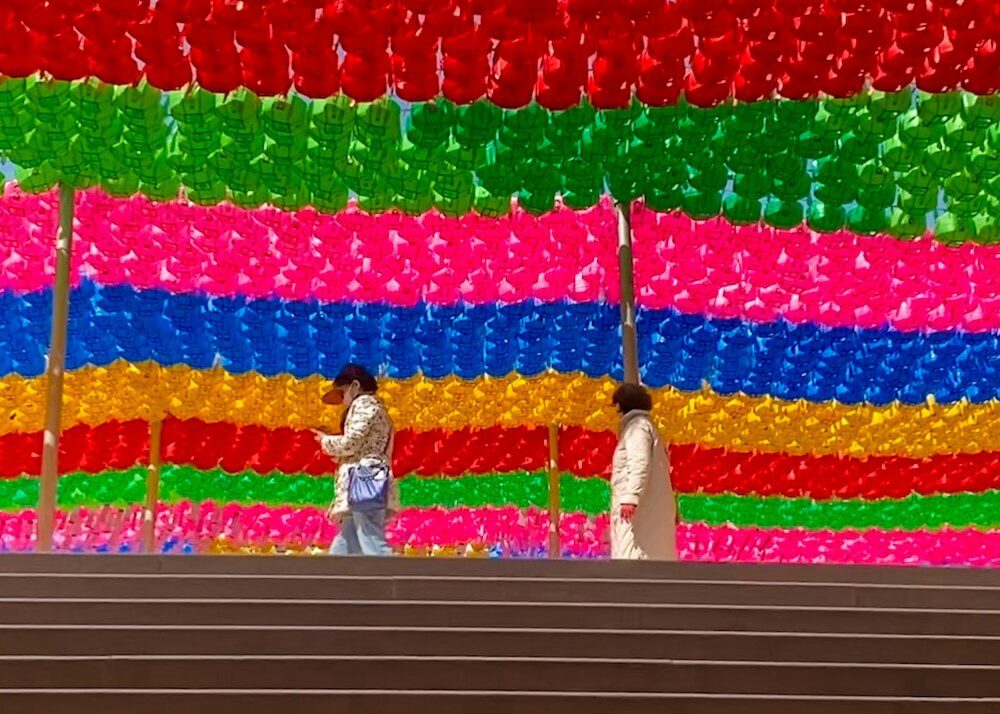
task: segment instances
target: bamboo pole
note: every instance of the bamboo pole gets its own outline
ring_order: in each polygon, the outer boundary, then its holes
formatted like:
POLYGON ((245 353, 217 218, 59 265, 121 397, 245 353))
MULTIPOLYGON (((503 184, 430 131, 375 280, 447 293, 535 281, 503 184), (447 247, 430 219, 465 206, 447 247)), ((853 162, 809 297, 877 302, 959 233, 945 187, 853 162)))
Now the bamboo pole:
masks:
POLYGON ((143 514, 142 531, 142 546, 143 552, 149 554, 155 552, 155 528, 160 489, 162 419, 155 419, 149 423, 149 462, 146 483, 146 500, 143 514))
POLYGON ((631 202, 615 201, 617 218, 621 321, 622 329, 622 353, 625 383, 639 384, 638 352, 635 307, 634 274, 631 223, 631 202))
POLYGON ((548 553, 550 558, 561 558, 560 532, 561 508, 560 476, 558 464, 558 426, 550 423, 548 436, 549 452, 548 477, 548 496, 549 528, 548 553))
POLYGON ((56 270, 54 286, 50 345, 46 370, 47 390, 39 501, 37 515, 36 549, 40 552, 51 552, 57 498, 58 476, 58 456, 61 425, 69 304, 69 284, 73 228, 74 188, 61 184, 59 191, 59 226, 56 247, 56 270))

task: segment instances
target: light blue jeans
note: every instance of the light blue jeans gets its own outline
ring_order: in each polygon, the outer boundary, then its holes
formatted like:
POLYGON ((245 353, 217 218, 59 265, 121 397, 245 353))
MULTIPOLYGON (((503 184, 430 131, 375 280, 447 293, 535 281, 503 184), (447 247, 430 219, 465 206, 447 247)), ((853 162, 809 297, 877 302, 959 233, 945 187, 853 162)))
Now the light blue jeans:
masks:
POLYGON ((330 555, 342 556, 355 555, 378 556, 393 556, 393 551, 386 541, 385 530, 387 515, 386 510, 378 510, 369 512, 353 512, 344 518, 340 524, 340 530, 333 542, 329 551, 330 555))

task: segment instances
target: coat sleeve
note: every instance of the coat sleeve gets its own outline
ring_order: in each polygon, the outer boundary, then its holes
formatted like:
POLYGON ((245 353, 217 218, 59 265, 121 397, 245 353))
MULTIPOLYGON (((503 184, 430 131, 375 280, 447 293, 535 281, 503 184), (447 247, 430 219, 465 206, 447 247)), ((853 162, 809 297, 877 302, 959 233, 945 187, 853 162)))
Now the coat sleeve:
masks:
POLYGON ((622 491, 619 497, 619 503, 626 505, 638 505, 641 496, 644 491, 649 480, 652 458, 653 436, 645 424, 635 423, 626 429, 622 437, 625 449, 625 464, 626 472, 622 491))
POLYGON ((353 404, 346 419, 342 435, 329 435, 322 438, 321 445, 323 452, 332 457, 337 458, 349 457, 358 453, 363 440, 372 429, 376 428, 376 420, 378 416, 378 403, 368 399, 353 404))

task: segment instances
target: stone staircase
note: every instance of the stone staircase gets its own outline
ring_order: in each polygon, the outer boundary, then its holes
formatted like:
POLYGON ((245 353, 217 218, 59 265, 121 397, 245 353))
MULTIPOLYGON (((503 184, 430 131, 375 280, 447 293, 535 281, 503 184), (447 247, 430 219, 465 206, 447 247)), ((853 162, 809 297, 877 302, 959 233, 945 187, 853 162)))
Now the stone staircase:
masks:
POLYGON ((1000 712, 1000 571, 586 562, 383 559, 3 555, 0 562, 0 711, 21 714, 176 714, 449 713, 586 714, 593 712, 659 713, 822 714, 1000 712))

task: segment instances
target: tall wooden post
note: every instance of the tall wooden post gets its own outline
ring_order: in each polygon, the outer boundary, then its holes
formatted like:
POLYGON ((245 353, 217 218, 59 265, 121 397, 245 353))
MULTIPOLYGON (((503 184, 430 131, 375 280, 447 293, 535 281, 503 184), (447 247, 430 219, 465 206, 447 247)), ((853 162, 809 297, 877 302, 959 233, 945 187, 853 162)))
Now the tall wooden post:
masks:
POLYGON ((56 271, 53 292, 53 302, 50 344, 46 370, 47 384, 47 394, 40 480, 40 492, 37 516, 36 550, 40 552, 51 552, 57 495, 59 438, 61 433, 61 422, 68 322, 70 269, 72 246, 74 199, 75 195, 73 187, 61 185, 59 191, 59 226, 56 247, 56 271))
POLYGON ((149 462, 146 483, 146 501, 143 514, 142 529, 142 553, 150 554, 155 552, 155 528, 160 488, 162 419, 157 418, 149 423, 149 462))
POLYGON ((560 475, 558 464, 558 425, 550 424, 548 436, 549 452, 548 477, 548 495, 549 527, 548 554, 550 558, 561 558, 560 532, 561 508, 560 475))
POLYGON ((639 372, 635 304, 631 222, 631 202, 616 201, 615 205, 617 214, 621 320, 622 336, 622 352, 625 383, 639 384, 639 372))

